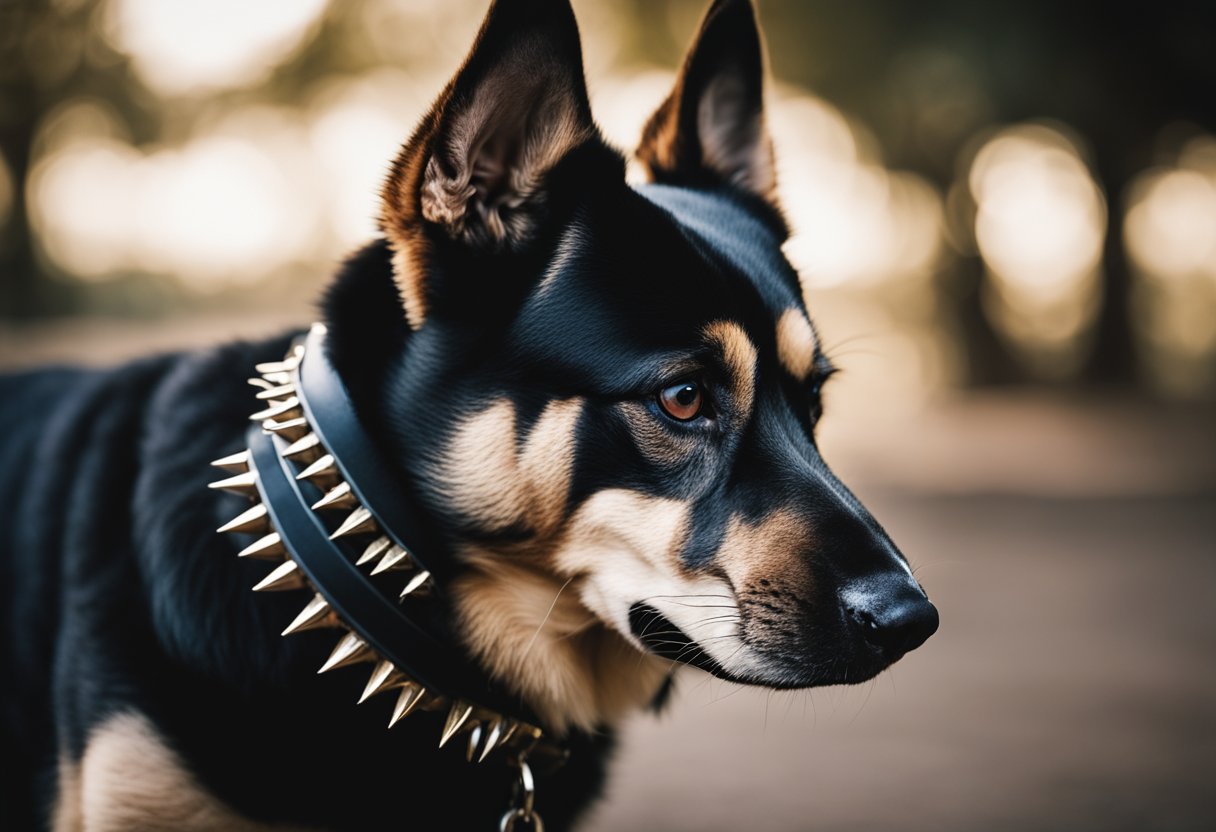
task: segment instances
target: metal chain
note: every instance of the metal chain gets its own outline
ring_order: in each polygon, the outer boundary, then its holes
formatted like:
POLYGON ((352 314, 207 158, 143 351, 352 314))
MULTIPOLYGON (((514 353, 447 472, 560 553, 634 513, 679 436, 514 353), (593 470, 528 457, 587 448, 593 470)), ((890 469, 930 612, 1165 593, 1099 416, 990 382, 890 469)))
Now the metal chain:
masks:
POLYGON ((522 754, 510 759, 511 764, 517 768, 518 778, 514 785, 511 805, 500 819, 499 832, 516 832, 518 823, 524 824, 523 829, 529 829, 533 832, 543 832, 544 828, 540 815, 534 811, 535 785, 531 769, 522 754))

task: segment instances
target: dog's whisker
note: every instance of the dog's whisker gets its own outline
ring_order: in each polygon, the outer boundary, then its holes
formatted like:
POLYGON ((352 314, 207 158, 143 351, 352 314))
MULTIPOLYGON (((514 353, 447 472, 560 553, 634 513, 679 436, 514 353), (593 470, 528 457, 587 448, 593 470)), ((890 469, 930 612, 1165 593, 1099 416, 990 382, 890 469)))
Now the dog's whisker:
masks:
POLYGON ((552 615, 554 610, 561 595, 574 579, 572 575, 559 589, 549 607, 544 617, 529 641, 521 657, 521 660, 526 659, 535 644, 538 637, 552 615))
POLYGON ((695 609, 736 609, 738 605, 730 604, 694 604, 676 601, 669 601, 668 603, 679 606, 687 607, 695 609))

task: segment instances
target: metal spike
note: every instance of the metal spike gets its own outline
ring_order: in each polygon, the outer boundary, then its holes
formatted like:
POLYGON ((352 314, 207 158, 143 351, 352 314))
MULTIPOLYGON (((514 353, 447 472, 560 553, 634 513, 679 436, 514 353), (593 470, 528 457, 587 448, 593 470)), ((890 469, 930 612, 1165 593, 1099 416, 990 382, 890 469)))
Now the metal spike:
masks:
POLYGON ((255 370, 260 373, 265 374, 294 371, 299 366, 299 359, 293 356, 280 361, 259 363, 255 365, 255 370))
POLYGON ((247 471, 222 480, 210 483, 208 488, 227 491, 248 496, 257 496, 257 478, 255 472, 247 471))
POLYGON ((297 418, 303 414, 302 405, 297 397, 291 396, 285 400, 253 414, 248 418, 252 421, 259 422, 272 419, 280 420, 297 418))
POLYGON ((238 557, 273 560, 279 560, 286 557, 288 553, 279 534, 272 531, 238 552, 238 557))
POLYGON ((280 386, 291 382, 293 378, 291 372, 283 371, 278 372, 268 373, 263 373, 263 380, 267 382, 270 386, 280 386))
POLYGON ((399 595, 399 600, 404 598, 413 594, 424 595, 430 590, 431 584, 431 575, 429 571, 425 570, 421 570, 410 578, 399 595))
POLYGON ((358 502, 349 484, 345 482, 341 482, 332 488, 318 501, 312 505, 312 510, 323 510, 350 509, 356 506, 358 502))
POLYGON ((295 395, 295 386, 289 382, 288 384, 273 386, 259 391, 256 395, 256 399, 267 401, 286 400, 290 397, 295 395))
POLYGON ((337 483, 340 478, 340 474, 333 455, 326 453, 298 473, 296 477, 297 481, 312 481, 320 487, 327 488, 337 483))
POLYGON ((508 735, 506 731, 507 721, 505 717, 496 716, 487 723, 484 735, 484 739, 477 760, 479 764, 502 743, 506 741, 508 735))
POLYGON ((484 732, 483 725, 478 721, 472 728, 468 740, 466 750, 466 758, 471 764, 478 755, 479 747, 483 737, 484 732))
POLYGON ((371 647, 351 631, 342 637, 318 672, 319 674, 358 663, 375 660, 375 654, 371 647))
POLYGON ((318 436, 310 432, 286 447, 282 452, 282 456, 290 460, 309 463, 320 457, 324 452, 318 436))
POLYGON ((262 425, 265 430, 282 436, 286 439, 293 442, 304 436, 309 430, 309 424, 305 418, 301 417, 284 421, 266 420, 262 425))
POLYGON ((316 594, 290 624, 280 634, 284 636, 316 629, 341 627, 342 625, 337 615, 323 596, 316 594))
POLYGON ((380 536, 370 543, 356 562, 356 566, 361 566, 377 558, 387 549, 393 545, 392 541, 385 536, 380 536))
POLYGON ((392 570, 400 571, 414 568, 414 563, 410 553, 401 547, 395 544, 386 551, 378 564, 371 570, 370 575, 375 575, 392 570))
POLYGON ((390 662, 382 659, 375 667, 358 701, 360 705, 374 695, 401 687, 410 680, 406 674, 399 670, 390 662))
POLYGON ((349 535, 371 533, 375 533, 379 530, 374 517, 366 508, 359 507, 354 509, 333 533, 329 536, 329 540, 336 540, 349 535))
POLYGON ((307 588, 307 583, 295 560, 287 560, 276 568, 260 582, 253 587, 253 591, 282 591, 307 588))
POLYGON ((237 453, 212 461, 210 464, 215 467, 235 473, 243 473, 249 471, 250 451, 246 449, 237 453))
POLYGON ((473 706, 461 700, 455 700, 450 708, 439 742, 439 748, 444 747, 449 740, 458 733, 468 720, 473 710, 473 706))
POLYGON ((221 533, 263 533, 269 531, 271 526, 268 510, 264 504, 258 503, 216 530, 221 533))
POLYGON ((403 687, 396 701, 388 728, 392 727, 411 713, 422 701, 426 692, 425 688, 415 682, 406 682, 403 687))

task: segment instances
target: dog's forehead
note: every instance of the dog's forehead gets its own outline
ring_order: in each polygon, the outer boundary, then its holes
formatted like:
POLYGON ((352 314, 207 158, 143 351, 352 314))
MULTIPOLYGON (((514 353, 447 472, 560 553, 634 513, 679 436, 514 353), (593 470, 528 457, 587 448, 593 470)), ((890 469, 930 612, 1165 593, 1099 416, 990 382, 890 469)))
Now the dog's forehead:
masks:
POLYGON ((769 309, 779 313, 787 309, 801 307, 801 289, 798 276, 781 251, 782 238, 774 227, 738 199, 720 191, 710 191, 659 184, 645 184, 634 188, 640 195, 666 212, 703 253, 716 261, 723 271, 750 281, 769 309))
MULTIPOLYGON (((665 351, 677 352, 703 340, 714 322, 728 320, 739 324, 754 343, 780 341, 792 315, 806 323, 798 277, 781 252, 782 233, 753 209, 729 194, 660 185, 641 185, 629 191, 627 200, 607 216, 579 216, 565 228, 534 292, 525 303, 512 329, 513 346, 539 365, 577 365, 587 370, 604 363, 609 375, 665 351)), ((813 343, 804 339, 798 350, 807 354, 803 363, 809 365, 813 343)))

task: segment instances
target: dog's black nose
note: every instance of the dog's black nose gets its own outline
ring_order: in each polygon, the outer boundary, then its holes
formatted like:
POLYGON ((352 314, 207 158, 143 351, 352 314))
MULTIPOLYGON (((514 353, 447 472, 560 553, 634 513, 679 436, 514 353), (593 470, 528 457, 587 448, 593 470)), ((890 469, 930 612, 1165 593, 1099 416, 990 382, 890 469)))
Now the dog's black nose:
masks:
POLYGON ((864 590, 847 590, 842 593, 843 605, 847 615, 858 629, 865 641, 879 649, 889 661, 894 661, 906 653, 922 645, 939 627, 939 613, 917 585, 904 577, 893 581, 869 582, 864 590))

